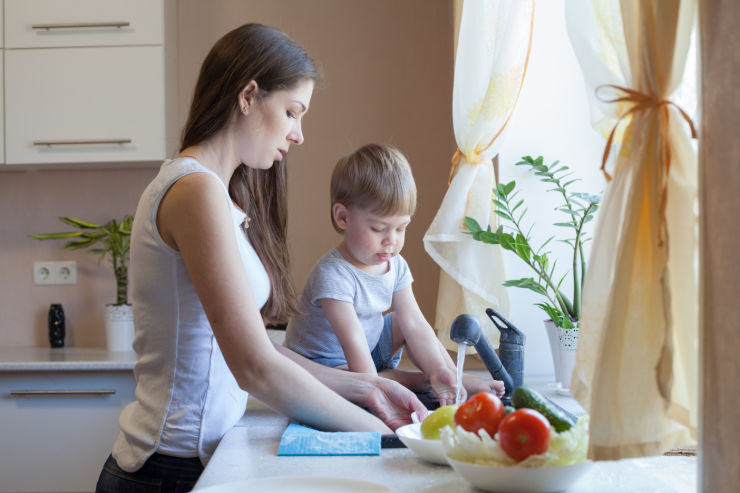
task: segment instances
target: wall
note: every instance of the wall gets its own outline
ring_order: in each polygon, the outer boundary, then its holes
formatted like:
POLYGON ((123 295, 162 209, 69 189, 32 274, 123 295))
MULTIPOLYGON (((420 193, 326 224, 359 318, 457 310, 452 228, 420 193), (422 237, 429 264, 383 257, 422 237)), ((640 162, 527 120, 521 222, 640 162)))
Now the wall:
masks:
MULTIPOLYGON (((178 1, 178 105, 181 124, 185 116, 200 63, 215 40, 231 28, 250 21, 266 23, 286 31, 309 51, 323 69, 324 81, 314 94, 311 108, 304 121, 305 144, 290 151, 290 235, 294 280, 301 287, 316 259, 339 240, 328 219, 328 178, 335 159, 358 146, 371 141, 396 145, 407 155, 415 172, 419 193, 419 208, 407 234, 405 253, 416 279, 414 286, 422 311, 433 321, 438 269, 424 252, 421 239, 443 195, 454 144, 450 119, 452 80, 452 4, 446 0, 373 0, 273 0, 269 2, 256 0, 178 1)), ((105 347, 102 306, 114 301, 115 282, 108 266, 98 266, 93 254, 63 251, 61 242, 40 242, 27 237, 32 234, 67 230, 55 217, 63 214, 98 223, 133 212, 140 193, 157 170, 151 167, 142 169, 37 171, 0 171, 0 315, 2 319, 0 345, 47 345, 46 318, 49 303, 62 302, 67 318, 67 346, 105 347), (31 273, 34 260, 77 260, 79 282, 74 286, 34 286, 31 273)))

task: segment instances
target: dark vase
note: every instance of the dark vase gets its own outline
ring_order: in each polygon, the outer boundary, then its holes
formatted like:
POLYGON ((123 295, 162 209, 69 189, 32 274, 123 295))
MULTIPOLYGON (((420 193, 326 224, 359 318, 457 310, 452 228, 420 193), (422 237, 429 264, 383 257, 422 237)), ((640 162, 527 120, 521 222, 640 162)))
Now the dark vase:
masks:
POLYGON ((63 309, 61 304, 56 303, 51 305, 48 314, 48 327, 49 341, 52 348, 57 347, 64 347, 65 327, 65 321, 63 309))

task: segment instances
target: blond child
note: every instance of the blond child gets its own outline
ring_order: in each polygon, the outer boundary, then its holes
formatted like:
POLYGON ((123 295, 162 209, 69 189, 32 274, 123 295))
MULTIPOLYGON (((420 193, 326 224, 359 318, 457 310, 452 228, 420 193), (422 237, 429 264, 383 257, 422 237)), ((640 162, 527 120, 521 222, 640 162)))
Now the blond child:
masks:
MULTIPOLYGON (((354 372, 376 374, 396 380, 417 392, 434 391, 441 406, 455 403, 457 384, 455 365, 419 308, 411 287, 413 280, 407 264, 400 254, 405 238, 405 231, 416 208, 416 188, 408 161, 397 149, 370 143, 340 159, 333 172, 331 180, 331 218, 334 228, 343 236, 342 241, 319 260, 309 277, 300 300, 301 313, 288 324, 285 345, 291 349, 321 364, 354 372), (401 371, 397 369, 404 346, 407 350, 409 359, 421 372, 401 371)), ((465 374, 462 396, 486 390, 503 396, 504 386, 500 381, 482 379, 465 374)))

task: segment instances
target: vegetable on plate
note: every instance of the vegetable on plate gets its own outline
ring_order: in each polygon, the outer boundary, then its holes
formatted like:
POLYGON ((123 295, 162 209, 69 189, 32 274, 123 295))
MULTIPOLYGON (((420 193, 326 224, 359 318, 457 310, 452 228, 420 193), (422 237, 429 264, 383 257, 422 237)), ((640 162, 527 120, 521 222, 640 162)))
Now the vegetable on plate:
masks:
POLYGON ((529 387, 522 385, 514 390, 512 394, 512 403, 516 409, 527 408, 533 409, 541 413, 549 422, 557 432, 561 432, 569 430, 577 421, 576 417, 549 399, 529 387))
POLYGON ((532 455, 542 454, 548 451, 550 443, 550 424, 542 414, 534 409, 522 408, 515 411, 505 417, 501 422, 498 429, 498 441, 502 450, 511 458, 518 462, 523 460, 532 455))
POLYGON ((495 394, 487 392, 480 392, 468 399, 465 403, 461 404, 455 413, 454 418, 456 425, 479 436, 479 430, 484 430, 490 437, 494 437, 505 414, 504 406, 501 401, 495 394))

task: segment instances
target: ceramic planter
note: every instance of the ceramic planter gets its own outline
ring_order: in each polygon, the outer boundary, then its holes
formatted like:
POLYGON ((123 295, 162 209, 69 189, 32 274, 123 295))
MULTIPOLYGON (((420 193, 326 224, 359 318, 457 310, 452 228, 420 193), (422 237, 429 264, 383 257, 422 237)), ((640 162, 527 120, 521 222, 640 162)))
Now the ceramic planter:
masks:
POLYGON ((134 337, 133 311, 131 305, 106 305, 105 322, 107 349, 110 351, 131 351, 134 337))
POLYGON ((544 322, 550 343, 555 373, 555 379, 565 391, 569 389, 576 358, 576 354, 579 330, 577 324, 575 328, 567 329, 556 327, 552 320, 545 320, 544 322))

